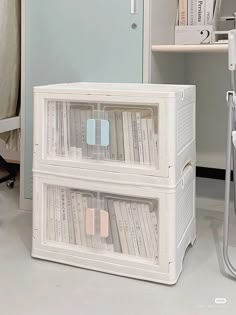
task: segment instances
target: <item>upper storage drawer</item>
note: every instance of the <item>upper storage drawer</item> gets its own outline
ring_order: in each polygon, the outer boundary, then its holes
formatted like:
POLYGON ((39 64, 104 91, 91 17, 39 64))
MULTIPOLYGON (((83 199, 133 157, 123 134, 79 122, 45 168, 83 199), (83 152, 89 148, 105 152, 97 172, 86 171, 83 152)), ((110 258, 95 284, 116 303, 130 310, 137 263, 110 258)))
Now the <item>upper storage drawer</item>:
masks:
POLYGON ((46 100, 47 108, 47 144, 46 157, 53 158, 57 157, 77 160, 86 159, 109 161, 141 165, 158 169, 158 137, 157 112, 158 110, 156 106, 144 106, 108 104, 99 104, 81 103, 46 100))
POLYGON ((34 168, 38 169, 40 164, 45 164, 98 170, 140 175, 161 176, 168 177, 170 167, 177 164, 177 154, 187 147, 195 139, 194 128, 194 103, 189 103, 182 107, 175 98, 157 98, 150 95, 133 97, 122 95, 111 96, 107 95, 86 95, 47 93, 37 93, 35 99, 35 123, 34 151, 35 155, 34 168))

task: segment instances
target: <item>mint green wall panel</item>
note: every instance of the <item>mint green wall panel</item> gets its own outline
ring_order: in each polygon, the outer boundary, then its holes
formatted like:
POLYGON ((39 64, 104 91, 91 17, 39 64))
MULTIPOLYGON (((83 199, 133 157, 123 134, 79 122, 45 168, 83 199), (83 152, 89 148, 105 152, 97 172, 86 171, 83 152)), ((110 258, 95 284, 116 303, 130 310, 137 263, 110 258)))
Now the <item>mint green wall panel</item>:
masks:
POLYGON ((130 0, 26 0, 25 12, 26 20, 25 49, 26 57, 26 105, 26 123, 25 127, 26 133, 25 152, 25 199, 31 199, 32 195, 32 139, 33 123, 32 119, 33 101, 33 86, 49 84, 81 81, 126 82, 142 82, 143 10, 143 0, 137 0, 137 14, 132 15, 130 11, 131 7, 130 0), (132 27, 134 23, 136 27, 132 27))

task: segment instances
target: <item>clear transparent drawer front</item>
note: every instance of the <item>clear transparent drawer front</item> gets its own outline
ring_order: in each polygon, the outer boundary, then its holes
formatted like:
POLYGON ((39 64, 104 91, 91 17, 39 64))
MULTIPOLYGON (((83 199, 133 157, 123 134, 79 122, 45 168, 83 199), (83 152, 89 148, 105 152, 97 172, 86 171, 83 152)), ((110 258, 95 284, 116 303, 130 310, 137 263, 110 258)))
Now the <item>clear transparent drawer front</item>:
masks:
POLYGON ((158 216, 158 201, 156 200, 131 198, 124 196, 111 195, 67 188, 58 186, 46 185, 46 192, 47 200, 45 216, 46 220, 46 229, 45 233, 47 241, 54 241, 68 244, 72 244, 95 249, 126 254, 158 261, 158 235, 159 231, 158 216))
POLYGON ((51 100, 47 102, 47 152, 49 156, 53 156, 68 157, 76 159, 89 159, 106 160, 124 162, 134 164, 150 166, 154 168, 158 168, 158 135, 157 114, 158 108, 154 106, 133 106, 126 104, 122 105, 112 104, 98 104, 80 103, 61 101, 53 101, 51 100))

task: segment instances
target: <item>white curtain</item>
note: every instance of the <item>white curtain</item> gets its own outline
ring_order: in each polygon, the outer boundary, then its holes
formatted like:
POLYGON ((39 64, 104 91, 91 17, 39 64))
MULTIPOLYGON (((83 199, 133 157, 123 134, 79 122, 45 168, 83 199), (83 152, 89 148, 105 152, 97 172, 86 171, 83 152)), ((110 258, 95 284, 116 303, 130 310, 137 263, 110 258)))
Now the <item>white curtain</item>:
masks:
MULTIPOLYGON (((17 113, 19 95, 20 77, 20 6, 20 0, 0 0, 0 119, 11 117, 14 117, 17 113)), ((8 132, 9 133, 0 134, 0 137, 12 148, 17 146, 18 138, 18 131, 8 132)))

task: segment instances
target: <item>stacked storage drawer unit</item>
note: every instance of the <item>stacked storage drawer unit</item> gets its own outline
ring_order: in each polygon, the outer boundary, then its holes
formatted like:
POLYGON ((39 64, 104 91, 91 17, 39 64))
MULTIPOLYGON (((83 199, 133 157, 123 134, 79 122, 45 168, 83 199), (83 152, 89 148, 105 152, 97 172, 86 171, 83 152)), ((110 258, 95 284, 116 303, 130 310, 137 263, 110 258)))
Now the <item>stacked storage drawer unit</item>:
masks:
POLYGON ((33 177, 34 186, 33 211, 33 257, 44 259, 80 267, 161 283, 175 284, 181 272, 184 255, 188 246, 194 243, 196 235, 195 206, 195 172, 196 152, 195 129, 195 86, 87 83, 77 83, 36 87, 34 91, 34 154, 33 177))

